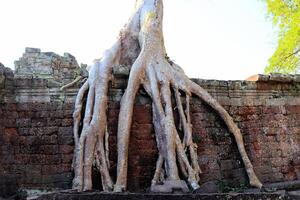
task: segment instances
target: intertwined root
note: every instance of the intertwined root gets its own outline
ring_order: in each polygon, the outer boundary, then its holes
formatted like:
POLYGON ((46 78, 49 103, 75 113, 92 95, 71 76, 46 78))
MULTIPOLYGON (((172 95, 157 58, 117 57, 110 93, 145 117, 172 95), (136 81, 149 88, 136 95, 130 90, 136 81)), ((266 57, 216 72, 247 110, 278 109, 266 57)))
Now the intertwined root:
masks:
POLYGON ((152 181, 152 190, 156 191, 166 177, 170 180, 176 181, 180 180, 178 174, 177 164, 176 160, 178 160, 179 168, 193 190, 199 188, 199 175, 201 172, 198 162, 197 153, 197 145, 192 142, 192 135, 189 106, 189 94, 186 95, 186 113, 184 111, 179 90, 178 89, 178 85, 171 85, 172 81, 174 84, 174 76, 157 78, 162 75, 161 71, 155 72, 162 67, 167 68, 170 74, 174 73, 173 67, 167 63, 163 63, 167 66, 157 66, 153 68, 149 66, 146 73, 149 80, 150 85, 145 87, 148 88, 148 94, 153 98, 153 123, 155 127, 156 139, 159 151, 159 157, 157 162, 157 166, 154 177, 152 181), (172 96, 172 92, 170 88, 174 89, 173 93, 175 97, 177 106, 179 113, 181 125, 182 125, 184 134, 183 141, 180 138, 176 128, 173 116, 173 109, 171 100, 172 96), (163 170, 163 164, 165 161, 165 170, 163 170))
POLYGON ((240 131, 226 110, 200 86, 191 81, 180 67, 167 59, 162 30, 163 9, 162 0, 137 0, 135 10, 129 22, 121 32, 120 37, 111 49, 107 50, 102 59, 95 62, 89 73, 89 78, 79 91, 76 101, 74 115, 74 135, 75 141, 74 168, 75 176, 73 182, 73 188, 80 191, 92 189, 92 168, 93 162, 97 165, 101 175, 101 179, 104 191, 113 191, 120 192, 126 190, 128 161, 128 148, 134 101, 141 84, 153 100, 153 121, 159 154, 151 187, 152 191, 167 192, 177 189, 187 190, 185 182, 181 181, 179 174, 183 175, 189 186, 195 191, 198 187, 200 170, 197 157, 197 146, 192 140, 192 129, 189 104, 192 94, 197 96, 213 108, 219 114, 226 124, 229 130, 234 136, 252 186, 259 187, 263 186, 254 173, 252 165, 247 155, 240 131), (118 136, 117 140, 118 152, 117 177, 116 183, 114 186, 109 173, 108 145, 107 120, 106 112, 107 104, 108 83, 111 79, 112 66, 126 65, 131 67, 127 88, 122 98, 118 123, 118 136), (179 135, 173 116, 174 116, 171 98, 176 98, 176 104, 180 118, 180 125, 183 130, 183 139, 179 135), (84 98, 87 92, 87 98, 84 116, 81 116, 84 98), (80 121, 84 122, 80 132, 80 121), (181 95, 186 98, 183 104, 181 95))
POLYGON ((81 88, 78 93, 75 105, 75 110, 73 115, 74 121, 74 139, 75 143, 74 162, 74 168, 75 176, 73 180, 73 189, 81 191, 92 190, 92 165, 95 163, 100 172, 103 189, 105 191, 112 191, 113 187, 113 183, 109 174, 108 142, 107 121, 106 111, 108 99, 107 95, 108 91, 108 84, 111 79, 112 71, 112 66, 116 63, 120 50, 120 44, 118 41, 111 49, 106 52, 101 60, 96 60, 89 73, 89 77, 88 79, 81 88), (83 100, 87 91, 87 100, 83 120, 81 114, 82 114, 83 100), (83 123, 81 134, 79 134, 81 120, 83 123))
MULTIPOLYGON (((199 86, 188 79, 182 71, 177 65, 164 62, 160 65, 155 66, 145 63, 142 55, 136 62, 132 69, 126 91, 122 99, 119 119, 118 136, 118 179, 114 188, 113 183, 109 174, 108 143, 108 134, 106 128, 106 115, 108 84, 110 78, 111 70, 96 62, 94 68, 102 72, 101 78, 90 81, 91 78, 82 86, 78 93, 74 114, 75 161, 74 163, 75 177, 73 183, 73 188, 79 190, 89 190, 92 188, 91 175, 92 166, 95 160, 101 175, 101 179, 104 191, 122 191, 126 189, 128 159, 128 151, 129 137, 134 99, 141 83, 153 101, 153 121, 159 153, 156 168, 151 187, 153 191, 166 191, 164 187, 165 182, 169 184, 171 180, 175 183, 180 181, 178 168, 191 188, 195 190, 199 187, 198 183, 201 170, 198 163, 197 146, 192 140, 192 128, 190 116, 190 97, 193 93, 199 97, 211 106, 218 112, 225 122, 235 138, 249 177, 251 186, 260 187, 262 186, 255 174, 251 163, 246 153, 240 131, 226 111, 204 90, 199 86), (174 114, 171 99, 173 96, 176 101, 176 105, 180 118, 180 123, 184 134, 181 140, 174 122, 174 114), (84 94, 88 91, 86 107, 81 135, 79 135, 79 126, 81 117, 84 94), (184 93, 185 101, 183 104, 181 94, 184 93)), ((99 73, 94 70, 95 75, 99 73)), ((166 183, 165 187, 169 187, 166 183)))
MULTIPOLYGON (((249 177, 251 185, 258 187, 262 186, 255 174, 251 163, 245 150, 242 137, 240 131, 224 108, 216 101, 204 90, 198 85, 189 80, 179 67, 173 63, 168 63, 161 56, 153 54, 156 56, 150 57, 150 62, 140 69, 139 74, 146 74, 140 79, 134 79, 135 73, 131 72, 128 87, 135 86, 142 84, 153 101, 153 122, 155 129, 157 143, 159 151, 159 157, 156 165, 156 169, 152 183, 152 187, 153 191, 164 191, 162 184, 166 180, 176 182, 180 181, 178 167, 191 188, 195 190, 199 187, 198 183, 201 170, 198 163, 197 154, 197 146, 192 140, 192 129, 189 105, 190 97, 192 93, 199 97, 210 105, 218 112, 225 122, 235 138, 249 177), (180 118, 184 134, 183 139, 180 138, 175 125, 173 109, 171 99, 174 94, 180 118), (186 98, 186 109, 184 112, 183 104, 181 98, 181 93, 184 93, 186 98), (157 65, 152 65, 154 59, 157 65)), ((128 102, 125 110, 121 109, 119 118, 118 147, 118 176, 115 191, 122 191, 126 186, 126 176, 129 136, 133 104, 138 86, 133 90, 127 89, 122 100, 121 106, 124 102, 128 102), (125 120, 125 114, 131 116, 125 120)))
MULTIPOLYGON (((111 191, 113 188, 113 184, 108 172, 109 168, 108 149, 107 147, 108 143, 108 134, 106 130, 107 87, 101 87, 109 82, 109 71, 106 71, 104 76, 100 79, 94 80, 97 84, 95 86, 90 82, 85 83, 79 93, 76 103, 74 115, 74 126, 75 148, 75 177, 73 181, 73 188, 79 190, 90 190, 92 187, 92 166, 95 160, 100 173, 104 191, 111 191), (83 125, 81 135, 78 135, 79 125, 81 117, 82 101, 82 95, 89 85, 90 85, 88 92, 85 114, 83 121, 83 125)), ((98 62, 94 64, 101 69, 101 66, 97 66, 98 62)))

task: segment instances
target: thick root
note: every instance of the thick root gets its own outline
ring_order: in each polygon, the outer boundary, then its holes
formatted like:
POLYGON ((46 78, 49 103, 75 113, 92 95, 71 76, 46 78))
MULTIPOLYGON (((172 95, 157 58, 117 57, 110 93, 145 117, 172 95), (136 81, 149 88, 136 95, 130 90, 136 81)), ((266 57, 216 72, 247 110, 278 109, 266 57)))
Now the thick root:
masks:
POLYGON ((92 190, 92 166, 95 160, 100 172, 104 191, 111 191, 120 192, 126 190, 127 183, 128 149, 134 102, 135 98, 140 86, 143 86, 153 101, 153 121, 159 155, 156 166, 156 170, 152 182, 151 189, 163 192, 169 192, 178 188, 187 192, 187 184, 181 180, 180 174, 182 174, 191 188, 195 191, 199 186, 199 182, 201 170, 198 163, 197 146, 192 140, 192 128, 189 103, 191 95, 194 94, 217 111, 235 137, 236 142, 250 180, 250 184, 260 188, 262 185, 254 172, 253 167, 246 153, 242 136, 239 129, 224 108, 203 89, 198 85, 190 81, 179 66, 167 59, 162 30, 163 7, 162 0, 137 0, 135 11, 129 22, 121 32, 120 37, 113 47, 106 52, 101 60, 96 62, 90 71, 89 78, 80 90, 76 100, 74 116, 74 128, 75 150, 74 166, 75 176, 73 182, 73 188, 81 191, 92 190), (126 65, 131 67, 127 88, 122 98, 119 117, 117 141, 118 151, 117 176, 116 184, 113 186, 109 173, 107 118, 106 114, 108 85, 111 78, 112 69, 113 65, 126 65), (179 135, 175 123, 171 97, 175 97, 180 119, 180 128, 185 133, 182 140, 179 135), (88 91, 85 113, 83 120, 81 114, 84 94, 88 91), (181 100, 181 92, 186 97, 185 108, 181 100), (79 135, 80 124, 83 121, 83 127, 79 135))
POLYGON ((75 108, 73 114, 73 131, 74 135, 75 147, 76 149, 78 147, 79 139, 79 129, 81 117, 82 109, 83 105, 83 101, 84 95, 88 89, 89 88, 89 84, 87 80, 80 89, 77 95, 75 103, 75 108))
POLYGON ((66 90, 66 89, 71 87, 75 85, 77 83, 81 81, 84 81, 86 79, 82 76, 79 76, 77 77, 71 82, 65 85, 60 88, 61 91, 66 90))
MULTIPOLYGON (((146 69, 139 71, 135 70, 131 71, 128 86, 121 103, 121 112, 119 118, 118 143, 118 175, 117 184, 118 188, 114 191, 121 191, 126 188, 126 181, 127 163, 129 136, 134 97, 136 93, 137 85, 132 85, 132 77, 139 80, 144 79, 142 83, 145 89, 153 101, 153 110, 154 124, 159 152, 159 158, 157 162, 157 168, 152 181, 152 185, 159 182, 164 162, 166 182, 173 181, 174 183, 179 180, 177 161, 178 160, 180 169, 183 175, 185 175, 190 186, 194 189, 198 188, 199 175, 201 172, 198 162, 197 155, 197 145, 192 142, 192 127, 189 112, 189 98, 193 92, 216 110, 224 120, 230 130, 234 135, 252 185, 261 188, 261 184, 256 177, 254 173, 253 168, 246 153, 240 132, 227 112, 207 93, 203 93, 203 89, 190 81, 179 66, 171 62, 165 58, 166 53, 164 47, 161 23, 162 17, 162 0, 149 0, 144 2, 141 12, 141 30, 139 40, 142 48, 141 55, 144 55, 146 69), (184 138, 182 142, 176 129, 173 117, 173 110, 171 100, 172 95, 169 88, 175 88, 175 96, 180 115, 180 119, 184 132, 184 138), (184 112, 178 89, 184 92, 187 96, 187 100, 186 112, 184 112), (188 147, 189 155, 188 157, 184 149, 188 147)), ((140 81, 136 81, 135 84, 140 84, 140 81)))
POLYGON ((119 56, 120 44, 118 41, 111 49, 106 52, 101 60, 96 61, 90 71, 88 82, 82 88, 77 98, 74 115, 74 124, 75 150, 74 168, 75 176, 73 180, 73 189, 80 191, 92 190, 92 167, 95 159, 98 164, 104 191, 111 191, 113 188, 113 184, 109 173, 108 148, 108 133, 106 129, 107 120, 106 111, 108 99, 107 95, 108 91, 108 85, 111 78, 113 64, 115 63, 119 56), (85 114, 83 121, 83 127, 80 136, 78 135, 79 125, 81 120, 82 98, 82 94, 86 89, 87 85, 89 86, 85 114))
POLYGON ((243 161, 247 173, 250 181, 250 185, 258 188, 262 188, 262 184, 257 177, 254 171, 253 167, 249 158, 246 152, 242 135, 239 128, 237 126, 234 122, 232 118, 224 108, 202 88, 200 86, 193 82, 189 80, 189 85, 191 89, 192 93, 196 94, 199 98, 205 102, 218 112, 220 116, 224 121, 226 124, 230 132, 233 134, 238 147, 239 152, 243 161))
POLYGON ((141 84, 141 79, 142 79, 141 75, 145 66, 145 57, 141 54, 137 59, 133 66, 129 77, 128 84, 127 88, 122 98, 121 102, 121 106, 119 116, 118 131, 118 135, 117 139, 118 143, 118 157, 117 174, 118 174, 116 183, 114 189, 115 193, 116 192, 126 191, 127 181, 128 155, 128 151, 130 131, 132 120, 133 108, 135 97, 141 84))

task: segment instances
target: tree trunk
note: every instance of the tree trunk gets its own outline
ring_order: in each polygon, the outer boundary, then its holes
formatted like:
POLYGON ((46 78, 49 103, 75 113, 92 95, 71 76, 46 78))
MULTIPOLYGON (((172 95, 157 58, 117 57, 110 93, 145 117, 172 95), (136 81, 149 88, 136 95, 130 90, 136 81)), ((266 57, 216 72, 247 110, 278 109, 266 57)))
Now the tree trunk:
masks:
POLYGON ((163 0, 137 0, 134 11, 127 25, 121 30, 120 35, 115 44, 105 52, 101 60, 96 60, 89 72, 89 77, 80 90, 77 97, 74 114, 74 136, 75 142, 74 165, 75 176, 73 182, 73 188, 79 191, 92 190, 91 171, 94 160, 99 168, 104 191, 112 191, 119 192, 127 190, 128 149, 134 102, 138 90, 142 85, 153 100, 153 121, 159 153, 156 169, 150 190, 156 192, 169 192, 176 188, 187 192, 187 185, 181 178, 185 179, 192 190, 198 189, 199 176, 201 172, 197 158, 197 146, 192 140, 191 123, 189 105, 190 98, 193 93, 218 112, 234 136, 252 186, 259 187, 263 186, 254 173, 252 165, 245 150, 242 136, 238 128, 224 108, 203 89, 188 78, 180 67, 167 59, 162 29, 163 15, 163 0), (109 172, 109 166, 106 129, 107 123, 106 115, 108 86, 112 75, 112 67, 117 65, 130 66, 130 73, 127 88, 122 98, 118 124, 118 153, 117 176, 116 184, 113 185, 109 172), (173 116, 172 98, 175 98, 184 134, 183 141, 178 135, 173 116), (81 116, 84 94, 87 93, 87 101, 84 116, 81 116), (180 95, 186 96, 185 111, 180 95), (79 124, 83 120, 83 127, 80 133, 79 124), (179 171, 181 171, 184 177, 179 177, 179 171))

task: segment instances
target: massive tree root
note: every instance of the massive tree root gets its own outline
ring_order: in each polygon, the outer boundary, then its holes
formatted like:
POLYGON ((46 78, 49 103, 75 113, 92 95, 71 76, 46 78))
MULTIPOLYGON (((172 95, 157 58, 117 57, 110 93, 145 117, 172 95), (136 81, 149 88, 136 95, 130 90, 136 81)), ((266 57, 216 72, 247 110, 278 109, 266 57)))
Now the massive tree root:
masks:
POLYGON ((186 181, 192 190, 198 189, 199 176, 201 172, 197 157, 197 146, 192 140, 192 129, 189 104, 192 94, 197 96, 218 112, 234 136, 252 186, 259 187, 263 186, 254 173, 252 165, 245 150, 242 136, 238 128, 224 108, 203 89, 188 78, 180 67, 168 59, 165 48, 162 30, 163 12, 163 5, 162 0, 137 0, 134 12, 128 23, 121 32, 119 37, 113 47, 106 51, 102 59, 96 61, 90 70, 88 79, 79 91, 76 101, 74 116, 74 133, 75 143, 74 166, 75 176, 73 182, 73 188, 83 192, 92 189, 92 166, 95 162, 100 172, 103 190, 119 192, 126 190, 127 183, 128 149, 134 102, 136 95, 141 85, 153 100, 153 121, 159 153, 154 176, 152 182, 151 191, 168 192, 175 188, 187 190, 186 181), (106 130, 107 122, 106 115, 108 86, 112 76, 112 68, 119 65, 125 65, 131 67, 127 88, 122 98, 118 124, 118 159, 116 184, 114 186, 109 173, 108 146, 108 134, 106 130), (181 137, 175 124, 173 111, 172 98, 176 99, 176 105, 180 118, 180 125, 183 131, 183 137, 181 137), (87 92, 87 101, 84 116, 81 116, 84 96, 87 92), (83 126, 81 132, 79 127, 82 120, 83 126), (184 96, 186 99, 182 102, 184 96), (186 182, 182 181, 182 177, 186 182))

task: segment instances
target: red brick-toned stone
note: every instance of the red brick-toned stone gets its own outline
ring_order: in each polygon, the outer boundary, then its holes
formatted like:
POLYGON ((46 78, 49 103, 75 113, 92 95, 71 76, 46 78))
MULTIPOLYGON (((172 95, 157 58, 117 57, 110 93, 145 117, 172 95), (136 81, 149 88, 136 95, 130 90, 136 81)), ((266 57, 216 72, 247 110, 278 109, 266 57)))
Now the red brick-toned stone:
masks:
POLYGON ((61 155, 62 162, 63 164, 67 164, 72 163, 73 158, 73 154, 65 154, 61 155))
POLYGON ((54 145, 50 145, 46 144, 48 145, 43 145, 39 146, 39 152, 40 154, 49 155, 55 155, 59 153, 60 153, 60 151, 59 146, 55 144, 54 145))
POLYGON ((6 128, 4 131, 4 133, 3 138, 5 143, 9 143, 14 144, 17 142, 18 138, 18 132, 16 128, 6 128))
MULTIPOLYGON (((74 143, 73 139, 72 116, 74 102, 63 103, 62 101, 41 103, 37 102, 25 103, 0 103, 0 141, 1 145, 0 160, 0 179, 5 176, 11 176, 15 178, 17 184, 35 187, 69 187, 72 180, 71 171, 74 143)), ((260 90, 248 89, 239 90, 239 85, 233 86, 237 91, 229 90, 226 84, 213 84, 208 81, 203 83, 224 106, 232 116, 234 120, 241 129, 244 139, 246 150, 260 179, 264 182, 270 182, 288 180, 296 180, 300 173, 299 152, 295 149, 299 146, 300 118, 300 105, 295 105, 296 100, 291 98, 298 94, 291 90, 289 86, 278 83, 269 84, 253 83, 260 90)), ((198 153, 199 161, 203 174, 201 174, 201 183, 219 180, 230 180, 237 185, 241 182, 246 183, 244 170, 240 163, 240 157, 233 137, 228 130, 225 124, 214 110, 196 98, 192 98, 191 103, 191 112, 194 139, 198 146, 198 153)), ((152 105, 146 101, 142 104, 140 98, 134 108, 129 150, 129 166, 128 173, 130 190, 143 189, 150 186, 158 154, 152 120, 152 105)), ((113 96, 108 105, 108 124, 110 151, 111 174, 115 175, 117 155, 117 129, 120 104, 113 96)), ((178 123, 177 109, 174 109, 175 122, 178 123)))
POLYGON ((59 174, 67 172, 70 172, 71 166, 70 164, 61 164, 57 165, 46 165, 42 166, 42 167, 41 171, 42 175, 46 175, 59 174))
POLYGON ((68 154, 73 153, 74 149, 75 148, 71 145, 59 145, 59 152, 63 154, 68 154))
POLYGON ((67 119, 63 119, 62 118, 61 125, 65 127, 66 125, 66 127, 74 125, 73 124, 73 119, 71 118, 67 119))
POLYGON ((140 105, 136 105, 138 106, 134 106, 133 117, 133 121, 134 121, 140 124, 147 124, 152 123, 152 111, 151 106, 147 105, 146 106, 140 105))
POLYGON ((285 106, 287 113, 288 114, 299 114, 300 112, 300 105, 292 105, 294 106, 290 105, 286 105, 288 106, 285 106))

